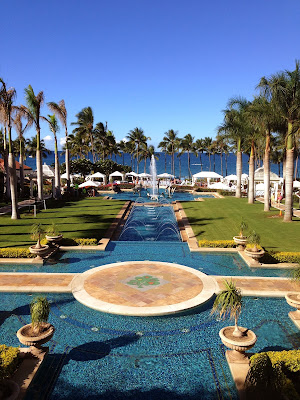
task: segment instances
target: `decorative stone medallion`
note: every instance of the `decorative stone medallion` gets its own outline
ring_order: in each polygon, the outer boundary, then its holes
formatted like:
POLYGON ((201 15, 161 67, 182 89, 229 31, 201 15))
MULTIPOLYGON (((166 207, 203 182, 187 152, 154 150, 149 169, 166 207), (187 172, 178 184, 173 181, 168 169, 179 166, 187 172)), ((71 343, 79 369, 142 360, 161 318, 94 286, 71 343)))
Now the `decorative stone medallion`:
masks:
POLYGON ((141 275, 131 276, 129 277, 124 280, 121 280, 121 283, 125 283, 124 284, 139 290, 143 292, 148 290, 151 289, 160 287, 170 282, 166 280, 161 277, 154 276, 150 274, 139 274, 141 275))

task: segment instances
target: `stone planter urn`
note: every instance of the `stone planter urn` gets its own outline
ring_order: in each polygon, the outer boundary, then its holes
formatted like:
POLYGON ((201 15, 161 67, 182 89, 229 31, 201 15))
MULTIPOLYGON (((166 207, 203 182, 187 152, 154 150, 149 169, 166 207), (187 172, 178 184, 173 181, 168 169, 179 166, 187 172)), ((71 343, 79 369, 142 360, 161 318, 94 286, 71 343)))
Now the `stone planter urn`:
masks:
POLYGON ((294 311, 289 312, 289 317, 293 320, 299 320, 300 322, 300 293, 294 292, 296 293, 288 293, 285 297, 286 300, 288 304, 292 307, 297 309, 298 310, 294 311))
POLYGON ((49 250, 49 246, 47 245, 42 245, 39 247, 36 246, 38 245, 33 245, 29 247, 30 253, 35 254, 39 260, 46 256, 49 250))
POLYGON ((249 239, 245 236, 234 236, 233 239, 236 245, 237 244, 238 246, 238 250, 242 251, 244 250, 248 240, 249 239))
POLYGON ((220 330, 219 335, 223 344, 227 347, 231 349, 230 351, 226 351, 226 357, 229 363, 248 363, 249 359, 245 352, 250 349, 256 344, 257 338, 254 332, 243 327, 239 327, 239 330, 244 334, 240 337, 234 336, 233 333, 235 329, 235 326, 228 326, 220 330))
POLYGON ((49 341, 53 337, 55 330, 54 326, 48 323, 41 323, 40 325, 41 329, 40 333, 37 334, 33 331, 32 324, 27 324, 20 328, 17 332, 17 336, 19 340, 23 345, 31 347, 31 351, 33 354, 43 351, 41 346, 49 341))
POLYGON ((5 379, 1 381, 0 382, 0 399, 10 400, 14 400, 18 398, 20 392, 20 388, 18 384, 12 380, 10 379, 5 379))
POLYGON ((60 234, 58 235, 46 235, 46 238, 48 242, 55 244, 57 244, 62 240, 63 236, 64 235, 60 234))
POLYGON ((259 259, 265 254, 265 251, 262 249, 258 249, 256 252, 255 249, 251 250, 246 248, 245 250, 245 254, 250 257, 257 263, 259 263, 259 259))

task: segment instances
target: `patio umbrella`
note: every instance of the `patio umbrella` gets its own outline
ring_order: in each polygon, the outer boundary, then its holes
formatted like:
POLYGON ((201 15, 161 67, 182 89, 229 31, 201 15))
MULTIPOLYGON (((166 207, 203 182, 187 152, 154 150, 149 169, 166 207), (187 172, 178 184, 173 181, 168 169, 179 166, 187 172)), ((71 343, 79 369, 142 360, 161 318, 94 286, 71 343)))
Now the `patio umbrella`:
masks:
POLYGON ((94 187, 96 187, 100 186, 100 182, 92 181, 91 180, 89 181, 84 182, 77 187, 81 188, 94 187))
POLYGON ((158 175, 157 174, 157 178, 165 178, 167 179, 174 178, 174 175, 172 175, 167 173, 163 173, 158 175))

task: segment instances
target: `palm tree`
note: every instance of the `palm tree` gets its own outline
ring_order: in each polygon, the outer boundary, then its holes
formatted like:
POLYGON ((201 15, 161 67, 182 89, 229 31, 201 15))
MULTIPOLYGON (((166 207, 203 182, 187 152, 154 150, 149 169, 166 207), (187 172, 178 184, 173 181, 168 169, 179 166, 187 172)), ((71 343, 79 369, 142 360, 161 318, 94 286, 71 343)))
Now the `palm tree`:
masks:
POLYGON ((144 134, 143 130, 141 128, 137 128, 136 126, 136 128, 130 131, 127 137, 129 140, 130 141, 134 143, 136 148, 137 169, 137 173, 139 173, 139 154, 141 146, 147 142, 147 140, 150 140, 150 138, 147 138, 144 134))
POLYGON ((4 107, 2 107, 0 102, 0 121, 4 128, 3 137, 3 158, 4 162, 5 180, 5 196, 8 201, 10 198, 10 186, 9 182, 8 163, 7 142, 7 116, 4 107))
POLYGON ((197 139, 194 144, 195 150, 197 153, 199 157, 200 167, 201 165, 201 172, 203 169, 202 160, 201 153, 202 155, 205 149, 204 140, 202 139, 197 139))
POLYGON ((141 148, 140 157, 139 161, 144 160, 144 173, 146 173, 146 166, 148 157, 151 161, 152 155, 153 155, 157 161, 158 160, 158 156, 155 153, 155 149, 153 145, 148 146, 147 143, 145 144, 143 144, 141 148))
MULTIPOLYGON (((216 138, 218 148, 220 152, 221 173, 222 176, 224 176, 223 172, 223 153, 225 154, 225 158, 226 164, 227 165, 227 161, 228 147, 226 139, 224 135, 220 134, 218 134, 216 138)), ((226 167, 226 174, 225 176, 227 176, 227 166, 226 167)))
POLYGON ((25 95, 26 103, 27 107, 23 106, 19 108, 21 111, 31 123, 35 125, 36 131, 37 132, 36 139, 36 159, 37 175, 38 193, 38 197, 41 201, 43 198, 43 182, 42 163, 41 150, 40 143, 41 145, 40 132, 40 109, 43 104, 44 100, 44 95, 41 90, 36 96, 31 85, 29 85, 25 90, 25 95))
POLYGON ((59 156, 58 156, 57 135, 56 135, 59 130, 59 128, 58 121, 54 113, 54 115, 48 115, 48 118, 44 117, 42 117, 49 125, 49 127, 54 136, 55 146, 55 191, 54 196, 57 200, 61 197, 60 176, 59 156))
POLYGON ((224 122, 218 129, 218 133, 224 133, 235 145, 237 154, 236 171, 237 178, 236 197, 241 199, 241 186, 242 164, 242 145, 245 138, 249 136, 252 132, 251 127, 249 120, 246 115, 246 111, 250 104, 246 99, 237 97, 239 98, 233 98, 229 100, 227 109, 223 111, 224 115, 224 122))
MULTIPOLYGON (((28 155, 33 157, 34 156, 36 155, 37 147, 37 136, 35 136, 30 139, 26 139, 25 144, 25 150, 27 151, 28 155)), ((41 159, 46 158, 51 152, 50 150, 46 148, 44 140, 40 140, 40 149, 41 159)))
POLYGON ((91 145, 91 149, 93 160, 94 163, 95 161, 94 140, 94 120, 93 111, 91 107, 86 107, 81 110, 77 115, 76 113, 77 122, 72 122, 71 125, 77 125, 77 129, 76 127, 72 132, 82 138, 82 140, 87 140, 89 141, 91 145))
POLYGON ((160 148, 163 153, 164 151, 164 159, 165 171, 164 171, 166 174, 167 167, 167 163, 168 145, 167 141, 164 140, 162 141, 158 144, 158 148, 160 148))
POLYGON ((188 163, 189 179, 192 176, 190 166, 190 153, 191 151, 194 152, 194 137, 190 135, 192 134, 186 134, 182 140, 181 144, 182 150, 187 152, 188 156, 188 163))
POLYGON ((286 121, 287 125, 285 136, 286 150, 286 165, 285 202, 285 207, 284 222, 291 222, 293 213, 293 181, 294 159, 295 135, 300 119, 300 65, 299 61, 296 61, 295 70, 291 71, 286 70, 282 72, 272 75, 268 78, 262 77, 258 86, 261 90, 261 93, 271 102, 282 119, 286 121))
POLYGON ((106 137, 107 133, 107 129, 106 128, 102 122, 100 122, 96 124, 94 131, 94 143, 96 151, 96 152, 101 154, 103 160, 105 159, 105 155, 107 143, 107 139, 106 137))
POLYGON ((224 280, 225 289, 220 292, 217 296, 213 304, 212 313, 218 313, 220 318, 225 318, 229 316, 230 319, 234 319, 235 323, 235 329, 233 332, 233 336, 240 337, 244 334, 242 332, 239 328, 237 324, 239 315, 240 315, 242 306, 242 297, 240 289, 236 288, 235 284, 231 281, 224 280))
POLYGON ((2 86, 0 90, 0 107, 3 111, 6 118, 8 131, 8 143, 9 147, 8 162, 8 174, 10 183, 11 203, 12 212, 11 217, 12 219, 16 219, 20 218, 18 212, 17 189, 17 184, 16 169, 13 148, 12 144, 11 125, 11 115, 13 107, 13 101, 15 97, 16 93, 14 88, 7 89, 5 83, 1 77, 0 82, 2 86))
POLYGON ((24 134, 26 130, 30 127, 32 121, 28 120, 25 126, 23 126, 22 119, 24 115, 23 114, 19 109, 15 115, 13 122, 15 129, 18 135, 18 139, 19 143, 18 147, 19 153, 20 176, 20 190, 21 194, 23 193, 24 189, 24 169, 23 165, 24 165, 25 146, 24 134))
POLYGON ((167 148, 170 148, 171 160, 171 174, 175 176, 175 163, 174 156, 176 145, 176 141, 178 138, 178 131, 174 131, 173 129, 168 130, 170 131, 165 132, 163 139, 163 142, 165 142, 167 148))
POLYGON ((68 136, 68 144, 70 152, 70 156, 72 157, 76 157, 78 159, 83 157, 83 155, 88 155, 89 150, 89 146, 85 143, 84 139, 81 136, 77 135, 71 134, 69 135, 68 136))
POLYGON ((130 164, 132 172, 134 169, 133 160, 134 162, 133 157, 135 150, 135 144, 133 142, 127 141, 125 147, 125 152, 129 154, 130 154, 130 161, 131 162, 130 164))
POLYGON ((64 148, 65 154, 66 176, 67 182, 67 188, 69 191, 70 187, 70 153, 68 139, 67 115, 67 112, 64 100, 63 99, 57 103, 53 102, 46 103, 49 108, 56 116, 64 127, 65 129, 65 144, 64 148))
POLYGON ((211 160, 210 155, 211 157, 211 152, 212 138, 208 137, 205 137, 203 140, 203 145, 205 150, 208 155, 209 159, 209 171, 211 171, 211 160))

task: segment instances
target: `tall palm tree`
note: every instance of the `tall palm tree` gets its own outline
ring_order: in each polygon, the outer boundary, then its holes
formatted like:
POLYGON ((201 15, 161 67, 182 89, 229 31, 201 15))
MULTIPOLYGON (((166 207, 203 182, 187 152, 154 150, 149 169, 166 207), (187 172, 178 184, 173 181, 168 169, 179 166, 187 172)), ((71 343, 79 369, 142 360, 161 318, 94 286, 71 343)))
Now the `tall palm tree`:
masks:
POLYGON ((37 175, 38 193, 38 197, 41 201, 43 198, 43 184, 42 161, 40 143, 41 143, 40 134, 40 109, 43 104, 44 100, 44 95, 41 90, 36 96, 31 85, 29 85, 25 90, 25 94, 26 106, 20 106, 19 108, 21 111, 31 123, 35 125, 37 135, 36 136, 36 159, 37 175))
POLYGON ((158 160, 158 156, 155 152, 155 149, 153 145, 148 146, 147 143, 142 145, 140 155, 140 161, 143 160, 144 160, 144 173, 146 173, 147 158, 151 160, 153 154, 156 160, 158 160))
POLYGON ((20 190, 21 194, 23 193, 24 189, 24 165, 25 145, 24 134, 27 129, 31 126, 31 120, 28 120, 25 126, 23 126, 23 124, 22 120, 24 116, 23 113, 18 110, 15 115, 13 119, 13 123, 16 131, 18 135, 19 147, 18 145, 19 154, 20 176, 20 190))
POLYGON ((67 111, 66 109, 65 102, 63 99, 57 103, 53 102, 46 103, 49 108, 56 116, 64 127, 65 129, 65 144, 64 148, 65 154, 66 176, 67 182, 67 188, 69 191, 70 187, 70 153, 68 139, 67 115, 67 111))
POLYGON ((90 142, 91 146, 91 150, 92 154, 93 162, 95 162, 94 139, 94 118, 93 111, 91 107, 86 107, 81 110, 78 114, 76 114, 77 121, 76 122, 72 122, 71 125, 77 125, 77 129, 76 127, 73 131, 73 133, 79 135, 82 139, 90 142))
POLYGON ((195 150, 197 153, 199 157, 200 167, 201 167, 201 171, 203 170, 203 166, 201 154, 203 154, 203 153, 205 149, 204 140, 202 139, 197 139, 195 142, 194 147, 195 145, 195 150))
POLYGON ((258 86, 261 90, 261 93, 273 104, 281 118, 286 121, 287 127, 285 135, 286 151, 286 166, 285 197, 285 207, 284 222, 291 222, 293 213, 293 183, 294 161, 295 134, 299 125, 300 117, 300 65, 299 61, 296 61, 295 70, 289 72, 288 70, 272 75, 268 78, 262 77, 258 86))
POLYGON ((168 145, 167 141, 164 140, 162 141, 158 144, 158 148, 160 148, 163 153, 164 151, 164 164, 165 168, 164 172, 166 173, 167 167, 167 159, 168 149, 168 145))
MULTIPOLYGON (((220 152, 220 159, 221 171, 221 175, 224 176, 223 171, 223 154, 225 154, 225 163, 227 160, 227 155, 229 150, 228 147, 227 141, 225 136, 221 134, 217 134, 216 140, 218 145, 218 148, 220 152)), ((227 176, 227 165, 226 168, 226 172, 225 176, 227 176)))
POLYGON ((190 135, 192 134, 186 134, 182 140, 181 145, 183 151, 187 152, 188 158, 188 164, 189 178, 193 177, 192 176, 190 166, 190 153, 191 151, 194 152, 194 137, 190 135))
POLYGON ((218 133, 224 133, 235 145, 237 158, 236 167, 237 182, 236 193, 236 198, 241 198, 241 186, 242 164, 242 146, 244 139, 252 133, 251 128, 249 121, 246 116, 246 111, 249 106, 250 102, 243 98, 231 98, 228 103, 227 109, 223 111, 224 115, 224 122, 218 129, 218 133))
MULTIPOLYGON (((28 155, 33 157, 36 155, 37 147, 37 136, 35 136, 30 139, 26 139, 25 142, 25 149, 28 155)), ((40 140, 40 149, 41 159, 46 158, 51 152, 50 150, 46 148, 44 140, 40 140)))
POLYGON ((7 116, 4 107, 2 107, 0 102, 0 122, 3 126, 4 130, 3 135, 3 158, 4 162, 5 178, 5 196, 8 201, 10 198, 10 186, 9 182, 8 163, 7 140, 7 116))
POLYGON ((137 173, 139 173, 139 154, 141 146, 147 142, 147 140, 150 140, 150 138, 148 138, 144 135, 144 131, 140 128, 138 128, 136 127, 135 129, 131 130, 127 136, 128 140, 134 143, 135 145, 136 150, 137 168, 137 173))
POLYGON ((106 151, 107 141, 106 134, 107 136, 107 130, 103 123, 101 122, 100 122, 96 124, 94 131, 94 142, 95 148, 97 153, 101 154, 102 159, 104 160, 106 151))
POLYGON ((46 121, 49 125, 49 127, 54 136, 55 148, 55 191, 54 196, 57 200, 61 197, 60 176, 59 156, 58 155, 57 134, 60 128, 59 129, 58 121, 55 115, 48 115, 48 118, 44 117, 41 118, 46 121))
POLYGON ((205 152, 208 154, 209 160, 209 171, 211 171, 211 152, 212 138, 208 137, 205 137, 203 140, 203 144, 205 152))
POLYGON ((8 132, 8 144, 9 148, 8 161, 8 174, 10 182, 11 204, 12 211, 11 218, 16 219, 20 218, 18 212, 17 189, 17 184, 16 169, 13 148, 12 143, 11 124, 11 115, 13 107, 13 101, 15 97, 16 93, 14 88, 7 89, 6 85, 2 78, 0 78, 1 87, 0 92, 0 105, 6 117, 8 132))
POLYGON ((165 142, 168 148, 169 147, 170 148, 171 158, 171 174, 175 176, 175 164, 174 155, 176 146, 176 142, 178 138, 178 131, 173 131, 175 130, 171 129, 164 133, 163 142, 165 142))

